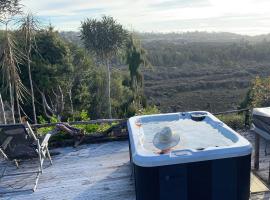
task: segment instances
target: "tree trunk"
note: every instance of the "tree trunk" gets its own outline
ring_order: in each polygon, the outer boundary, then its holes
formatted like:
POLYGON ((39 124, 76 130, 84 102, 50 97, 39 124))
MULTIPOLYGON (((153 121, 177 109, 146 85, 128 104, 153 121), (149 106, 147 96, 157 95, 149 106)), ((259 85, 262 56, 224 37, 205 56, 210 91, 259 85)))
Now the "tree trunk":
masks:
POLYGON ((71 107, 71 111, 73 122, 74 120, 74 110, 72 97, 72 93, 71 88, 68 93, 69 95, 70 103, 71 107))
POLYGON ((16 101, 17 105, 18 117, 18 122, 22 123, 22 119, 21 115, 20 104, 17 93, 16 96, 16 101))
POLYGON ((7 122, 5 112, 4 104, 3 103, 2 96, 0 93, 0 101, 1 107, 2 117, 5 125, 6 123, 7 125, 7 122))
POLYGON ((9 86, 10 100, 11 108, 12 120, 14 124, 16 123, 15 118, 14 103, 13 93, 12 88, 10 77, 10 74, 8 78, 9 82, 9 86))
POLYGON ((111 104, 111 79, 110 66, 109 59, 106 60, 107 70, 107 90, 108 106, 108 113, 109 119, 112 119, 111 104))
POLYGON ((35 101, 34 91, 32 77, 31 71, 31 67, 30 54, 31 50, 29 47, 28 54, 28 58, 27 56, 28 62, 28 73, 30 84, 31 93, 32 103, 33 115, 34 123, 37 124, 37 118, 36 114, 35 101))
MULTIPOLYGON (((10 100, 11 108, 12 120, 14 124, 16 123, 15 118, 14 102, 14 96, 12 84, 11 79, 11 77, 10 72, 11 74, 10 68, 8 68, 8 75, 7 73, 8 79, 8 85, 9 83, 8 88, 9 86, 10 100)), ((6 36, 5 36, 9 46, 8 46, 10 53, 11 51, 9 42, 8 27, 8 23, 6 23, 6 28, 5 32, 6 36)), ((7 66, 9 67, 11 66, 7 66)))

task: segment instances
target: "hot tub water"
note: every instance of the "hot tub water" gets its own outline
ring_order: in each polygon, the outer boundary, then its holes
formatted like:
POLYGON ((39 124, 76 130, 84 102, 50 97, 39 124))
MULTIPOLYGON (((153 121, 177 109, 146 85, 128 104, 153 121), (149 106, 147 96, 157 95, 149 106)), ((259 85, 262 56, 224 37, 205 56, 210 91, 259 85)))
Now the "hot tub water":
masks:
MULTIPOLYGON (((157 151, 153 144, 153 139, 156 133, 160 132, 164 127, 170 127, 172 131, 180 135, 180 141, 177 146, 172 149, 176 150, 181 149, 187 149, 202 150, 206 148, 211 147, 229 146, 234 143, 233 138, 229 137, 230 135, 223 129, 219 127, 215 129, 207 117, 201 121, 194 121, 189 118, 181 118, 180 116, 176 116, 176 117, 162 121, 157 118, 150 120, 145 121, 141 118, 141 124, 140 131, 142 135, 142 142, 145 149, 153 151, 157 151)), ((222 127, 222 123, 218 126, 222 127)))

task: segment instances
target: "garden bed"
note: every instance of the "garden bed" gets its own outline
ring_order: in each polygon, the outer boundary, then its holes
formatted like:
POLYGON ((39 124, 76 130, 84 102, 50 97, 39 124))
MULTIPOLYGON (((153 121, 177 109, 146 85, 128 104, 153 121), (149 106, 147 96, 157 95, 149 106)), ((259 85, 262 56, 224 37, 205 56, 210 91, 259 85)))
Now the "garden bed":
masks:
MULTIPOLYGON (((86 134, 84 139, 82 142, 82 144, 105 142, 119 140, 126 140, 128 135, 127 133, 126 122, 125 120, 119 121, 120 120, 113 122, 107 122, 103 123, 100 121, 78 122, 78 124, 74 124, 74 122, 70 123, 73 127, 78 128, 84 130, 85 134, 86 134), (92 122, 97 122, 95 123, 92 122)), ((75 141, 73 137, 64 132, 60 131, 52 136, 48 145, 52 148, 69 146, 73 146, 75 141)), ((39 125, 35 125, 33 126, 38 134, 39 137, 43 137, 46 133, 51 132, 55 129, 56 122, 51 124, 39 125)))

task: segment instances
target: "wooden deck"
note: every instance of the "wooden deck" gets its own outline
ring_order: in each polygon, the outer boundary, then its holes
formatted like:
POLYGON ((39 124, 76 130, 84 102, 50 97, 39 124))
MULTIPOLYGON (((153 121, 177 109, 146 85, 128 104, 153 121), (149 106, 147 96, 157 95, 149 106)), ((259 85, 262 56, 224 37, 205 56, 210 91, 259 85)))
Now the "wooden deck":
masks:
MULTIPOLYGON (((131 179, 131 172, 129 164, 128 147, 127 142, 110 142, 110 143, 87 145, 81 146, 75 149, 71 147, 69 148, 55 149, 61 153, 53 157, 53 166, 46 168, 40 178, 39 184, 36 192, 26 191, 4 195, 0 196, 0 199, 13 200, 56 200, 84 200, 88 199, 95 200, 134 200, 135 198, 133 181, 131 179)), ((0 192, 12 190, 10 188, 6 188, 6 184, 8 184, 15 188, 19 188, 23 186, 25 182, 29 183, 24 187, 20 189, 26 190, 31 188, 34 180, 34 176, 29 177, 24 175, 15 184, 14 180, 4 180, 0 182, 0 192)), ((34 163, 32 162, 30 167, 32 168, 34 163)))
MULTIPOLYGON (((61 154, 53 156, 53 166, 49 166, 49 161, 46 162, 44 171, 40 178, 39 184, 36 193, 29 191, 34 183, 34 176, 25 175, 20 177, 15 180, 10 178, 4 179, 0 182, 0 193, 12 191, 11 187, 24 190, 25 191, 1 195, 0 199, 7 200, 70 200, 126 200, 135 200, 134 187, 129 162, 128 149, 128 145, 127 141, 111 142, 100 144, 84 145, 75 149, 71 147, 52 150, 61 154)), ((264 145, 262 141, 261 150, 261 170, 257 173, 266 178, 268 165, 270 160, 270 156, 264 156, 264 145)), ((270 193, 259 193, 250 195, 252 200, 270 199, 270 193)), ((32 162, 22 163, 22 170, 29 169, 37 166, 37 162, 31 161, 32 162)), ((253 143, 253 136, 247 133, 242 133, 253 143)), ((268 149, 270 153, 270 144, 268 149)), ((11 171, 17 169, 11 169, 11 171)))

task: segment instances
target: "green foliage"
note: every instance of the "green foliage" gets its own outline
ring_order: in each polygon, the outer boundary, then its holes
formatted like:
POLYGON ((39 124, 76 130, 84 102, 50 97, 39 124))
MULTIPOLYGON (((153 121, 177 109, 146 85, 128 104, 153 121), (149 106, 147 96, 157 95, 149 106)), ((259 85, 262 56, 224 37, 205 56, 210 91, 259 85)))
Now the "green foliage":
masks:
POLYGON ((81 120, 84 121, 89 121, 90 119, 90 118, 88 114, 85 110, 82 110, 80 114, 81 120))
POLYGON ((245 116, 242 114, 228 114, 226 115, 219 115, 218 118, 227 125, 233 129, 237 130, 242 129, 246 128, 245 127, 245 116))
MULTIPOLYGON (((48 127, 39 128, 37 132, 39 135, 43 135, 48 133, 50 131, 54 129, 54 127, 52 126, 48 127)), ((37 119, 38 117, 38 122, 41 124, 45 124, 49 122, 47 121, 46 120, 43 116, 42 116, 38 116, 37 119)), ((56 123, 59 122, 59 121, 55 115, 50 119, 51 124, 52 123, 56 123)))
POLYGON ((39 128, 37 131, 38 135, 41 136, 47 134, 48 132, 53 130, 55 128, 53 127, 42 127, 44 128, 39 128))
POLYGON ((112 84, 113 86, 111 91, 112 107, 112 111, 113 115, 118 117, 119 118, 124 118, 130 116, 130 114, 128 111, 130 106, 131 106, 133 99, 133 94, 131 89, 123 84, 123 81, 125 74, 117 71, 113 71, 112 76, 112 84))
POLYGON ((50 119, 50 123, 55 123, 60 122, 56 115, 53 115, 50 119))
POLYGON ((86 134, 98 133, 103 132, 110 128, 112 126, 106 123, 102 123, 104 124, 96 124, 80 125, 74 125, 74 127, 81 129, 83 129, 84 130, 86 134))
POLYGON ((47 123, 46 119, 42 116, 40 116, 42 115, 38 116, 38 123, 43 124, 47 123))
POLYGON ((38 48, 38 52, 33 50, 32 61, 32 71, 34 82, 38 85, 40 90, 44 90, 51 93, 51 90, 56 88, 57 85, 66 86, 73 71, 74 67, 70 61, 71 56, 70 50, 68 46, 58 34, 58 33, 49 28, 48 30, 44 30, 37 34, 36 39, 36 44, 38 48))
POLYGON ((143 63, 145 65, 146 62, 145 51, 140 45, 133 37, 134 36, 130 36, 129 40, 127 41, 126 50, 126 63, 128 66, 130 74, 131 81, 131 85, 133 90, 137 90, 138 87, 142 87, 143 81, 142 75, 139 69, 139 68, 143 63))
POLYGON ((118 23, 111 17, 103 16, 101 20, 92 19, 88 19, 82 22, 81 31, 81 37, 87 50, 93 53, 97 56, 106 64, 107 70, 107 98, 108 118, 112 118, 111 94, 111 71, 110 60, 122 47, 127 36, 127 32, 123 29, 122 25, 118 23))
POLYGON ((159 114, 160 112, 160 110, 155 106, 148 106, 145 108, 143 108, 137 111, 136 114, 137 115, 144 115, 159 114))
POLYGON ((146 56, 146 52, 141 46, 140 42, 133 37, 135 36, 130 36, 129 40, 126 43, 126 56, 125 54, 126 63, 128 66, 130 75, 131 83, 131 88, 133 92, 133 99, 135 104, 137 104, 137 108, 141 106, 141 100, 143 97, 143 89, 142 91, 143 85, 143 76, 140 69, 139 70, 140 66, 146 66, 149 64, 147 59, 146 56))
MULTIPOLYGON (((72 119, 81 120, 87 120, 90 115, 92 119, 102 118, 106 118, 107 114, 107 102, 106 91, 107 87, 106 83, 107 75, 105 66, 96 66, 93 61, 93 56, 84 49, 72 44, 68 43, 51 27, 47 29, 38 31, 35 36, 37 49, 32 49, 31 56, 31 69, 34 87, 37 115, 43 116, 46 121, 49 121, 48 117, 46 116, 42 105, 41 92, 45 94, 47 100, 51 107, 57 107, 55 94, 59 85, 62 89, 64 97, 64 111, 60 114, 64 116, 63 120, 68 120, 72 119), (68 94, 70 91, 75 115, 73 117, 71 111, 71 103, 68 94)), ((112 76, 112 92, 113 110, 114 116, 126 117, 126 109, 130 103, 131 90, 122 82, 126 78, 121 71, 113 71, 112 76)), ((30 89, 27 63, 21 63, 20 67, 21 71, 21 78, 26 87, 30 89)), ((32 106, 30 101, 26 101, 23 109, 32 119, 32 106)), ((25 41, 18 32, 15 33, 20 45, 25 41)), ((23 51, 25 46, 21 45, 23 51)))
POLYGON ((90 119, 88 112, 86 110, 82 110, 81 112, 76 113, 74 117, 75 121, 89 121, 90 119))
POLYGON ((106 75, 106 71, 105 67, 101 66, 102 67, 95 67, 92 72, 88 76, 86 80, 82 85, 83 86, 82 90, 84 91, 81 102, 87 98, 89 101, 85 108, 87 108, 92 119, 102 118, 106 118, 107 116, 107 99, 106 90, 107 86, 106 81, 105 81, 107 77, 106 75))
MULTIPOLYGON (((79 125, 72 125, 75 127, 84 130, 86 134, 101 133, 109 129, 112 125, 116 125, 115 123, 111 125, 106 123, 102 123, 104 124, 91 124, 83 125, 85 124, 79 125)), ((65 139, 72 138, 69 135, 61 131, 59 133, 53 136, 53 140, 60 141, 65 139)), ((37 134, 41 136, 46 134, 50 131, 54 129, 54 128, 52 125, 51 127, 47 127, 39 128, 37 132, 39 133, 37 134)))
POLYGON ((256 77, 252 82, 249 90, 244 101, 242 102, 241 106, 244 107, 248 107, 252 108, 257 107, 266 107, 270 106, 270 77, 264 78, 256 77))
POLYGON ((81 32, 81 38, 83 41, 86 48, 94 53, 98 56, 103 59, 111 56, 117 52, 122 46, 125 39, 126 39, 127 33, 123 28, 121 24, 117 23, 116 20, 109 16, 103 16, 101 20, 100 21, 96 19, 86 19, 83 23, 82 21, 81 32))
MULTIPOLYGON (((42 136, 43 135, 44 135, 50 131, 53 130, 53 127, 42 127, 44 128, 39 128, 37 131, 38 135, 42 136)), ((43 124, 44 124, 48 123, 44 117, 40 115, 41 116, 36 117, 38 118, 38 123, 43 124)))

